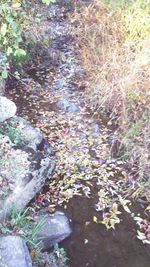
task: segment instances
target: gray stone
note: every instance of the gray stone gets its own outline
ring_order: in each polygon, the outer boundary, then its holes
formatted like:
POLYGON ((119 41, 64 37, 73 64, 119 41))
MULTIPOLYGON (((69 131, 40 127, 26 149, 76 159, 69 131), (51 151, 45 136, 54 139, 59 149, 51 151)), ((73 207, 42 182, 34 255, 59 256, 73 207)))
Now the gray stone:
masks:
POLYGON ((13 145, 9 138, 3 135, 0 135, 0 165, 1 163, 0 170, 1 187, 0 202, 0 220, 4 220, 9 214, 13 207, 18 211, 19 211, 25 208, 29 202, 33 199, 37 192, 41 189, 44 184, 46 179, 51 173, 54 167, 53 161, 49 158, 43 158, 42 152, 36 152, 30 148, 19 149, 13 145))
POLYGON ((0 237, 0 267, 32 267, 32 264, 31 257, 30 257, 28 249, 24 240, 18 236, 8 236, 4 237, 0 237))
MULTIPOLYGON (((45 215, 45 222, 42 227, 39 231, 38 234, 38 238, 42 241, 42 245, 43 249, 44 250, 51 247, 57 243, 62 241, 69 236, 72 232, 69 221, 65 214, 62 212, 57 211, 52 215, 45 215)), ((40 218, 41 220, 41 215, 40 218)))
POLYGON ((3 122, 8 119, 12 117, 16 114, 16 110, 17 110, 15 103, 7 98, 6 97, 0 96, 0 122, 3 122))
POLYGON ((5 93, 6 80, 4 79, 0 76, 0 96, 3 96, 5 93))
MULTIPOLYGON (((36 150, 38 145, 42 142, 43 138, 43 136, 39 128, 36 128, 32 126, 30 122, 18 116, 14 116, 14 117, 8 120, 7 121, 7 128, 11 128, 12 127, 17 130, 16 131, 18 139, 17 145, 22 146, 27 146, 32 148, 35 150, 36 150)), ((15 141, 15 134, 14 137, 12 135, 11 139, 14 143, 15 141)), ((6 121, 3 125, 3 128, 5 128, 6 121)))

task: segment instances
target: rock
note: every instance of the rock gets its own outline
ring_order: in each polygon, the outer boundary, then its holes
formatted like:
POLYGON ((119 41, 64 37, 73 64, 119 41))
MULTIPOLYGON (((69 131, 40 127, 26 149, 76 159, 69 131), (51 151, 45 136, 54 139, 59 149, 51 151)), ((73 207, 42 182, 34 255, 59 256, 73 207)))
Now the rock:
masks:
MULTIPOLYGON (((69 236, 72 232, 69 222, 68 218, 66 216, 63 212, 56 211, 53 215, 48 215, 50 214, 45 215, 45 222, 42 227, 39 231, 37 237, 42 241, 42 245, 43 249, 44 250, 51 247, 57 243, 60 242, 69 236)), ((43 218, 40 216, 39 220, 41 220, 43 218)))
POLYGON ((25 119, 18 116, 14 116, 14 117, 10 119, 5 122, 0 124, 0 128, 4 129, 3 130, 3 134, 5 134, 9 136, 12 142, 16 143, 19 147, 26 146, 33 148, 35 150, 36 150, 38 145, 42 142, 43 138, 43 136, 39 128, 36 128, 31 125, 31 123, 26 120, 25 119))
POLYGON ((5 92, 6 81, 7 80, 3 78, 2 75, 1 76, 3 70, 4 70, 7 64, 8 67, 8 60, 6 55, 0 50, 0 96, 3 96, 5 92))
POLYGON ((25 148, 19 149, 13 145, 9 138, 3 135, 0 135, 0 165, 1 163, 0 170, 1 185, 0 204, 0 220, 4 220, 9 214, 14 207, 18 211, 19 211, 25 208, 27 204, 31 201, 36 194, 43 186, 47 177, 51 174, 54 167, 54 162, 49 158, 43 158, 42 152, 36 152, 30 148, 25 148))
POLYGON ((0 96, 3 96, 5 92, 6 80, 4 79, 0 76, 0 96))
POLYGON ((8 236, 4 237, 0 237, 0 267, 32 267, 32 264, 31 257, 30 257, 28 249, 24 240, 18 236, 8 236))
POLYGON ((12 117, 16 114, 16 110, 17 110, 15 103, 8 99, 8 98, 1 96, 0 97, 0 122, 3 122, 8 119, 12 117))

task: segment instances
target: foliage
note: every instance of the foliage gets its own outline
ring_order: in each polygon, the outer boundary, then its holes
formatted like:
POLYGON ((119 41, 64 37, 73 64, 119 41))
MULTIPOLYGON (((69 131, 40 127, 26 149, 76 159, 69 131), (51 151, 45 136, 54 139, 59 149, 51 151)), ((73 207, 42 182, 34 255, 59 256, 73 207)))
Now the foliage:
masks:
MULTIPOLYGON (((11 61, 21 63, 27 55, 27 46, 30 42, 33 43, 35 42, 37 36, 34 35, 33 25, 40 22, 38 17, 36 19, 37 7, 36 1, 32 1, 32 10, 30 1, 26 0, 20 1, 19 0, 15 1, 11 1, 1 0, 0 19, 1 28, 0 31, 0 71, 2 78, 6 79, 8 76, 11 61)), ((42 0, 43 3, 48 5, 53 0, 42 0)))
MULTIPOLYGON (((1 27, 0 34, 0 45, 1 53, 5 55, 9 58, 10 56, 19 60, 20 58, 25 56, 26 54, 25 50, 22 48, 23 38, 23 32, 27 19, 26 14, 22 7, 20 3, 14 3, 11 1, 2 1, 1 5, 0 16, 1 27)), ((1 73, 1 74, 3 78, 7 78, 8 73, 7 70, 7 65, 5 64, 1 73)))

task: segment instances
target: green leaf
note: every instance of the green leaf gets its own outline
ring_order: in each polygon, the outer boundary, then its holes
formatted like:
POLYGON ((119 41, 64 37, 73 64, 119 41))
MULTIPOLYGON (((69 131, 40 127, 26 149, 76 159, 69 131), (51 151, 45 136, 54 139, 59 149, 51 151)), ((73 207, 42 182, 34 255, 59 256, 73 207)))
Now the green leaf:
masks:
POLYGON ((10 47, 8 47, 7 50, 7 55, 9 56, 13 51, 14 50, 10 47))
POLYGON ((13 21, 13 19, 11 15, 7 15, 5 18, 8 23, 11 24, 13 21))
POLYGON ((20 57, 21 56, 25 56, 26 55, 26 51, 22 49, 18 48, 15 52, 14 55, 20 57))
POLYGON ((3 79, 7 79, 8 75, 8 73, 7 69, 4 69, 1 74, 1 75, 3 79))
POLYGON ((7 24, 5 23, 3 23, 0 31, 2 36, 4 37, 6 35, 7 29, 7 24))

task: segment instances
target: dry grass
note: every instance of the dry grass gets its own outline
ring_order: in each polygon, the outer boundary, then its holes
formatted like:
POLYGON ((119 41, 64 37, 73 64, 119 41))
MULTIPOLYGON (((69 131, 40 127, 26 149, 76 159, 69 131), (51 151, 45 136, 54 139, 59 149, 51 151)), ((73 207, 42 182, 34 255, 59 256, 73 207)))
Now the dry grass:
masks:
MULTIPOLYGON (((80 57, 87 72, 87 78, 89 82, 89 86, 86 90, 86 98, 92 107, 108 115, 110 119, 116 122, 119 126, 117 131, 121 146, 121 151, 129 160, 132 166, 136 166, 140 179, 146 178, 150 178, 150 164, 149 160, 150 154, 150 89, 150 20, 149 16, 150 10, 150 6, 149 1, 135 0, 137 1, 128 1, 128 6, 124 5, 123 7, 118 5, 113 11, 104 1, 94 0, 88 5, 83 4, 81 9, 76 8, 73 19, 77 22, 77 42, 80 49, 80 57)), ((107 1, 111 6, 111 1, 107 1)))

